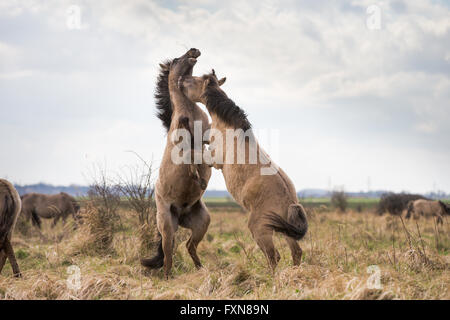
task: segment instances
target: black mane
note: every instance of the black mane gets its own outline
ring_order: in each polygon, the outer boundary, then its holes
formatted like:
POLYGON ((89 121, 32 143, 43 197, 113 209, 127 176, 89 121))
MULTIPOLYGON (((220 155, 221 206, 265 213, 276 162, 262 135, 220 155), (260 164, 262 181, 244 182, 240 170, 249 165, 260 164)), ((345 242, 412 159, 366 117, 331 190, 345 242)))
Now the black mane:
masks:
POLYGON ((216 83, 216 85, 211 85, 206 89, 205 94, 207 104, 207 108, 210 112, 215 114, 223 121, 227 124, 234 127, 236 129, 242 129, 245 131, 251 128, 251 125, 247 118, 246 112, 236 105, 232 100, 228 98, 224 92, 217 87, 217 80, 211 77, 216 83))
POLYGON ((169 131, 173 112, 172 104, 171 103, 168 83, 169 73, 169 68, 172 61, 166 61, 161 64, 167 68, 161 67, 160 72, 157 79, 157 83, 155 92, 154 97, 156 101, 156 105, 157 111, 156 115, 162 122, 167 131, 169 131))

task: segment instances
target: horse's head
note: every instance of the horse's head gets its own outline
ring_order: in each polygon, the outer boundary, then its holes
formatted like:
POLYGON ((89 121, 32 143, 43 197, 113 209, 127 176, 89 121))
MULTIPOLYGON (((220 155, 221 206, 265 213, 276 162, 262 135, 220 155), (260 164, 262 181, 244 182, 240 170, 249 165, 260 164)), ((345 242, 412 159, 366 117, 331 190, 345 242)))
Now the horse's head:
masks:
POLYGON ((209 90, 218 90, 222 91, 219 87, 224 84, 226 80, 225 77, 219 80, 216 75, 214 70, 214 68, 210 74, 206 74, 200 77, 192 76, 183 76, 179 78, 178 85, 182 90, 185 95, 193 102, 200 102, 206 105, 205 98, 205 93, 209 90))
POLYGON ((439 203, 441 206, 444 214, 449 215, 450 215, 450 205, 448 205, 441 201, 439 201, 439 203))
POLYGON ((176 81, 179 77, 184 76, 192 76, 193 68, 197 61, 197 59, 201 54, 198 49, 192 48, 182 56, 178 58, 172 60, 169 66, 169 80, 172 79, 176 81))

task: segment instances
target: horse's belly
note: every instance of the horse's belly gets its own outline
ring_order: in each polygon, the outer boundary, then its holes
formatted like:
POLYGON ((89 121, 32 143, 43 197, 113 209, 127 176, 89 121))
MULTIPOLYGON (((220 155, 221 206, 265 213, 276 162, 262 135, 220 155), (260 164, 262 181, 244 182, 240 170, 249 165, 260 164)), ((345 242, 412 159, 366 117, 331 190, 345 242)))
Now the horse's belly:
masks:
POLYGON ((191 206, 199 200, 202 196, 204 192, 196 182, 192 179, 180 179, 180 181, 170 183, 170 181, 163 181, 159 180, 156 185, 155 191, 161 199, 162 198, 165 203, 179 207, 184 207, 191 206))
POLYGON ((60 211, 57 207, 51 206, 44 206, 36 208, 36 212, 40 217, 49 219, 52 218, 57 217, 55 216, 59 215, 60 211))

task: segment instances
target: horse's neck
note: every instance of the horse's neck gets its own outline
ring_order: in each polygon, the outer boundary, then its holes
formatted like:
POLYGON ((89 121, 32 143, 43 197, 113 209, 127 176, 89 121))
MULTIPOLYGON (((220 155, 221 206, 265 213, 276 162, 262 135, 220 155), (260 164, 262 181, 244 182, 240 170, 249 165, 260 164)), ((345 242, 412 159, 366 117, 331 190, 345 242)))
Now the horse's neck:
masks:
POLYGON ((174 81, 169 79, 169 92, 174 114, 178 114, 178 116, 185 115, 183 116, 188 116, 194 114, 195 104, 189 100, 187 98, 178 87, 174 81))

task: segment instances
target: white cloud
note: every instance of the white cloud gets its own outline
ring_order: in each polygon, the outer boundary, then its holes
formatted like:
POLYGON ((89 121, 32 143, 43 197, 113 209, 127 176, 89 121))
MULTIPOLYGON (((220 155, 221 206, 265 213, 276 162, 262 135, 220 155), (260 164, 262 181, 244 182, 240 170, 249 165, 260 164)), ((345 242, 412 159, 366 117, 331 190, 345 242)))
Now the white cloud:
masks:
MULTIPOLYGON (((365 139, 383 139, 387 146, 379 151, 401 168, 402 159, 387 156, 400 146, 410 151, 421 146, 424 155, 444 146, 450 147, 450 112, 448 103, 450 96, 450 65, 448 44, 450 40, 449 6, 430 1, 388 1, 381 3, 382 30, 368 30, 366 26, 366 8, 374 1, 318 1, 278 1, 244 2, 235 0, 219 3, 200 0, 171 2, 132 0, 128 1, 78 1, 82 11, 81 21, 90 28, 82 30, 69 30, 66 25, 66 9, 74 1, 0 1, 0 55, 0 92, 4 108, 43 110, 53 117, 66 118, 76 113, 87 119, 106 117, 113 124, 107 135, 111 135, 111 141, 133 141, 139 134, 117 126, 126 113, 119 109, 135 106, 129 121, 138 121, 144 109, 148 118, 148 125, 160 132, 138 146, 144 150, 146 142, 158 158, 162 148, 149 145, 160 144, 164 133, 153 113, 152 94, 158 61, 182 54, 186 48, 197 47, 203 52, 194 73, 208 72, 211 67, 228 78, 225 88, 232 98, 248 112, 255 127, 271 127, 280 128, 302 126, 296 133, 306 136, 319 145, 328 145, 327 135, 337 136, 364 153, 365 139), (22 27, 6 31, 9 25, 22 27), (284 112, 293 116, 288 119, 283 118, 284 112), (302 121, 306 116, 310 121, 305 125, 302 121), (19 92, 27 92, 27 97, 20 96, 19 92)), ((332 162, 325 162, 330 175, 340 175, 342 167, 332 162)), ((296 182, 298 188, 313 185, 317 180, 310 176, 306 181, 299 178, 296 182)), ((296 171, 297 158, 285 162, 287 172, 296 171)), ((109 153, 115 147, 113 143, 106 149, 99 148, 97 158, 109 153)), ((66 137, 74 144, 78 143, 77 136, 85 136, 86 131, 66 137)), ((7 170, 21 174, 11 160, 7 170)), ((287 138, 291 146, 295 145, 298 137, 287 138)), ((314 154, 318 157, 327 157, 326 151, 314 154)), ((383 173, 372 167, 366 167, 367 171, 383 173)), ((223 187, 223 181, 216 179, 216 187, 223 187)), ((41 126, 40 130, 52 130, 41 126)))

